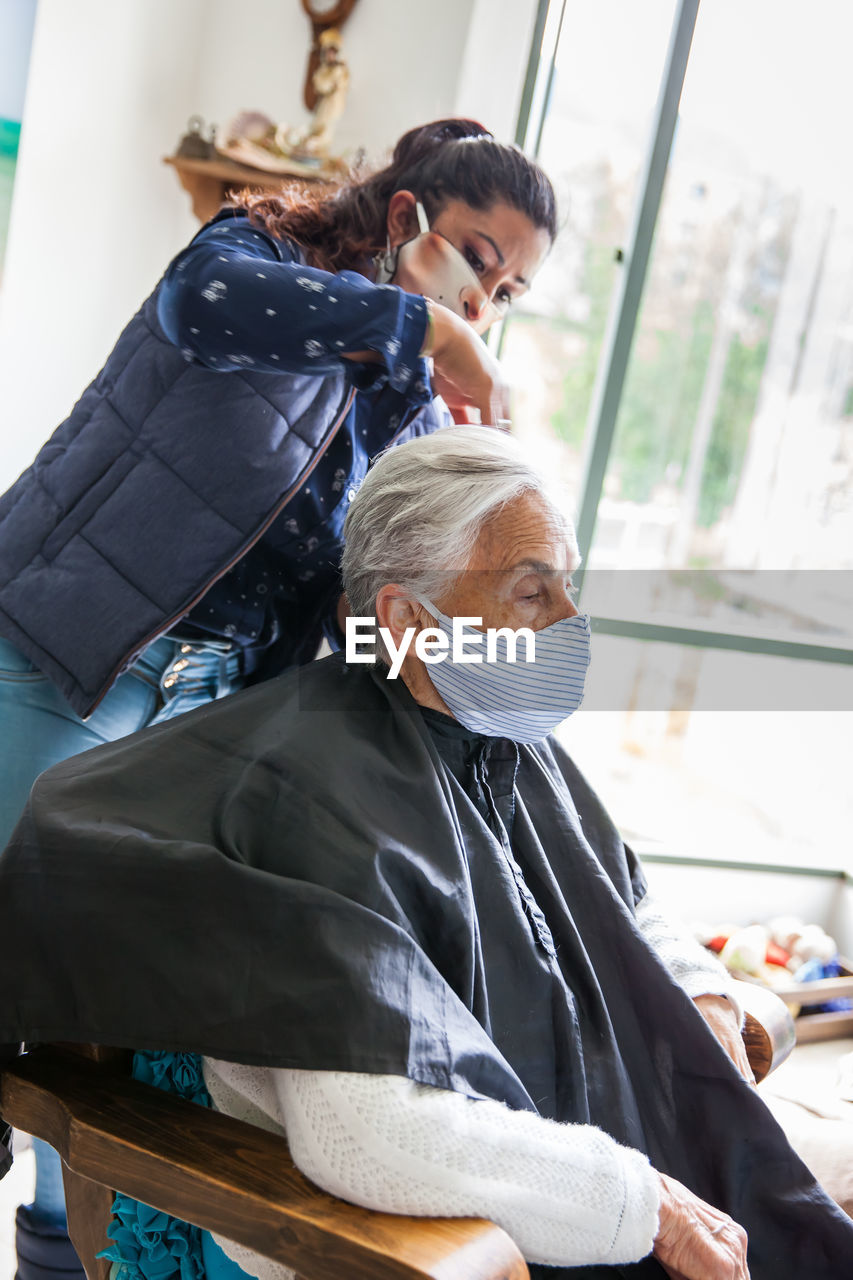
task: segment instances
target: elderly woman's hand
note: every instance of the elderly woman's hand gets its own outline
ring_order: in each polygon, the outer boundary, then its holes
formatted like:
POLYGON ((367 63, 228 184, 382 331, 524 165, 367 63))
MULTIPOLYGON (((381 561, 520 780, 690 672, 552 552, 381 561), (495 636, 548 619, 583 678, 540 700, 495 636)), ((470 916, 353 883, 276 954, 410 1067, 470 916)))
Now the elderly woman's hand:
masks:
POLYGON ((469 323, 444 306, 431 301, 428 305, 432 316, 433 333, 430 352, 434 363, 433 389, 444 399, 455 419, 461 422, 469 421, 468 409, 479 410, 481 423, 495 425, 510 418, 509 392, 499 363, 491 354, 469 323))
POLYGON ((694 1003, 700 1011, 714 1034, 741 1074, 751 1084, 755 1084, 755 1077, 749 1062, 740 1028, 738 1015, 730 1001, 723 996, 703 995, 694 998, 694 1003))
POLYGON ((660 1223, 653 1253, 672 1280, 749 1280, 747 1261, 747 1235, 743 1228, 727 1215, 700 1199, 681 1183, 666 1175, 659 1174, 661 1186, 660 1223))

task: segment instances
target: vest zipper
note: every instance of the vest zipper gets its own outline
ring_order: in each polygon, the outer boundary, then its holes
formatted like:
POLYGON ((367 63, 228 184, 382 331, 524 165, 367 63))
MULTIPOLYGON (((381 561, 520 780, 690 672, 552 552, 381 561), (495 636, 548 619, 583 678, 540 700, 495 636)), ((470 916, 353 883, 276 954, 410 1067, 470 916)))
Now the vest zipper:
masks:
POLYGON ((182 617, 194 607, 214 583, 231 569, 262 536, 315 468, 344 421, 355 398, 356 389, 351 386, 343 407, 322 445, 318 448, 312 461, 282 497, 268 516, 251 537, 220 571, 216 572, 178 613, 169 618, 125 656, 114 669, 102 691, 82 718, 84 722, 92 715, 115 682, 136 660, 147 647, 162 636, 182 617))

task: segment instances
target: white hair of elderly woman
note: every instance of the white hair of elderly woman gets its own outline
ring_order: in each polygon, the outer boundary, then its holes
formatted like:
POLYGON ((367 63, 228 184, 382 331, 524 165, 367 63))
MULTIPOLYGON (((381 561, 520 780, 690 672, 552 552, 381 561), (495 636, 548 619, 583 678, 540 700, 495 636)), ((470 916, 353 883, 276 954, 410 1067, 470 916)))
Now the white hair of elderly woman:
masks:
POLYGON ((560 532, 564 534, 571 550, 576 553, 575 535, 559 494, 525 456, 520 442, 505 433, 484 426, 454 426, 414 439, 384 452, 374 463, 352 503, 344 527, 343 584, 353 616, 374 616, 377 592, 387 583, 397 583, 414 596, 434 600, 444 594, 467 566, 474 545, 484 524, 508 503, 530 491, 540 495, 560 532))

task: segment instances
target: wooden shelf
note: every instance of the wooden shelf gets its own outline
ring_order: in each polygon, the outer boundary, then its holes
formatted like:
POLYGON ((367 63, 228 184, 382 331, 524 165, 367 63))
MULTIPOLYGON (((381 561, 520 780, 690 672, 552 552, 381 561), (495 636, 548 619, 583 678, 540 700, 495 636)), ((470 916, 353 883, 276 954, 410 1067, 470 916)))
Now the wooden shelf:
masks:
POLYGON ((832 1039, 843 1038, 853 1035, 853 1011, 833 1011, 799 1017, 795 1019, 796 1040, 798 1044, 810 1043, 832 1039))
POLYGON ((181 184, 190 196, 194 213, 203 222, 212 217, 225 201, 228 191, 248 186, 260 190, 279 190, 294 178, 303 181, 324 182, 334 177, 334 173, 294 162, 286 171, 274 173, 240 164, 219 156, 210 160, 176 155, 164 156, 164 162, 175 168, 181 184))

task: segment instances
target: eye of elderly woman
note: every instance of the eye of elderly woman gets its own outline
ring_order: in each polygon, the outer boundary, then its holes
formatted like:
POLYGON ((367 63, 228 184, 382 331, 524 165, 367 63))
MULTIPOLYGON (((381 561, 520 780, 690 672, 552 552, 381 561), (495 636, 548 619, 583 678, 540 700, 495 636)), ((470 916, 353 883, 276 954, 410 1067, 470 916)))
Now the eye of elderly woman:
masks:
POLYGON ((483 627, 522 625, 538 630, 577 613, 572 597, 573 586, 571 574, 577 562, 576 552, 566 532, 541 494, 528 490, 510 501, 484 524, 472 551, 467 568, 440 603, 445 613, 481 617, 483 627))

